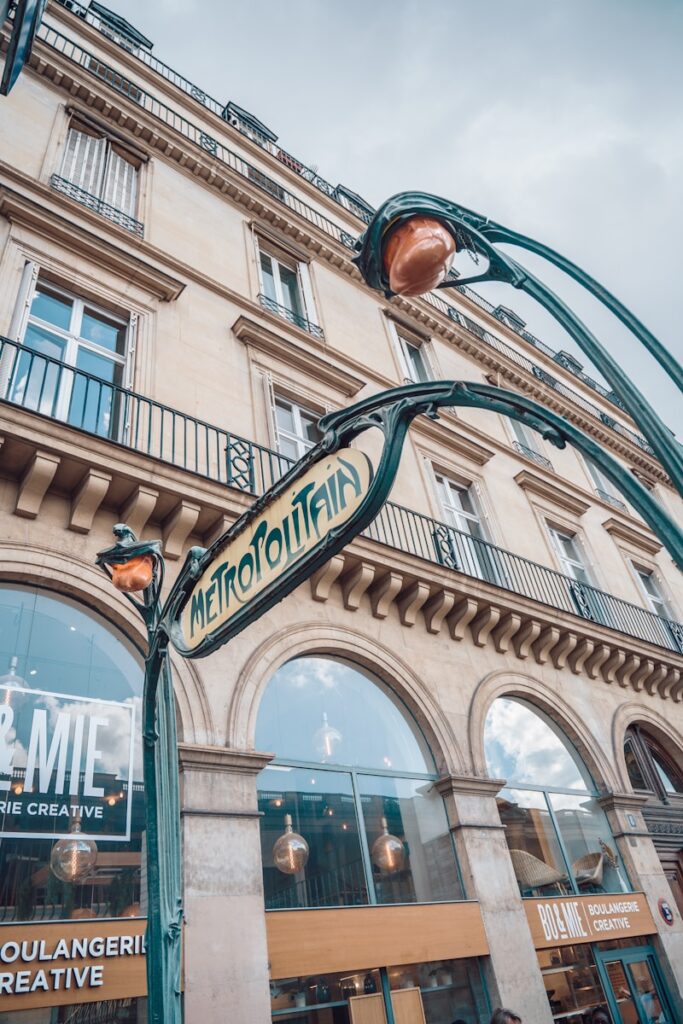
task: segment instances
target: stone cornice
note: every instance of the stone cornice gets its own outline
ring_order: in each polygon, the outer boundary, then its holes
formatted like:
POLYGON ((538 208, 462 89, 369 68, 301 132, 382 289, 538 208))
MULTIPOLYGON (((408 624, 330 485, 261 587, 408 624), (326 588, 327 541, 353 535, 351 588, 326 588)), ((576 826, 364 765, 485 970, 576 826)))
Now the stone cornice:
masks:
POLYGON ((506 786, 506 780, 456 774, 450 774, 441 778, 433 784, 443 798, 452 793, 463 795, 482 797, 488 796, 493 798, 506 786))
POLYGON ((648 801, 649 797, 643 794, 628 793, 622 792, 611 792, 597 798, 599 805, 606 811, 640 811, 648 801))
MULTIPOLYGON (((77 225, 74 221, 2 184, 0 188, 0 215, 11 222, 33 229, 41 235, 59 243, 74 255, 79 254, 97 264, 102 263, 103 241, 99 233, 77 225)), ((126 281, 134 282, 157 298, 166 301, 176 300, 186 286, 183 282, 160 269, 144 258, 115 243, 111 237, 107 237, 106 247, 107 259, 107 270, 126 281)), ((114 225, 107 224, 114 236, 129 243, 130 233, 114 225)))
POLYGON ((662 548, 662 544, 654 534, 645 533, 643 528, 637 529, 629 523, 611 517, 602 523, 603 527, 615 540, 625 542, 630 546, 651 555, 656 555, 662 548))
POLYGON ((518 485, 526 492, 542 498, 549 502, 556 507, 569 512, 580 518, 589 509, 590 505, 572 489, 567 486, 565 481, 554 482, 528 470, 521 470, 514 478, 518 485))
POLYGON ((268 765, 275 755, 270 753, 264 753, 247 750, 238 750, 212 745, 198 745, 179 743, 178 748, 181 770, 188 771, 211 772, 230 774, 251 775, 256 775, 268 765))
POLYGON ((462 421, 442 415, 439 420, 435 421, 423 416, 416 419, 412 428, 415 437, 423 436, 435 441, 444 446, 448 452, 455 452, 463 458, 482 467, 495 455, 495 451, 467 437, 461 431, 462 421))
MULTIPOLYGON (((56 86, 76 95, 119 127, 123 127, 195 176, 210 186, 217 188, 237 203, 287 233, 294 231, 297 241, 359 283, 361 279, 344 246, 315 227, 289 207, 283 208, 242 176, 216 160, 121 95, 112 91, 72 62, 38 39, 29 66, 39 74, 51 78, 56 86)), ((660 481, 669 481, 663 469, 634 443, 604 427, 593 417, 584 415, 577 404, 566 399, 519 367, 511 358, 482 343, 462 327, 438 312, 425 301, 394 298, 391 305, 402 309, 418 322, 471 355, 479 363, 499 371, 502 376, 561 415, 576 423, 632 463, 643 467, 660 481)), ((490 315, 475 306, 477 317, 488 320, 490 315)), ((498 321, 490 318, 492 331, 498 331, 498 321)), ((468 309, 471 304, 463 295, 458 299, 468 309)), ((526 349, 523 339, 516 339, 521 348, 526 349)), ((534 348, 534 359, 542 357, 534 348)))
POLYGON ((334 388, 343 395, 351 398, 367 383, 362 373, 362 367, 355 363, 351 370, 351 360, 335 352, 336 360, 332 361, 330 349, 301 329, 288 324, 286 332, 280 327, 281 323, 278 317, 260 309, 261 316, 273 325, 268 327, 249 316, 241 315, 231 327, 235 337, 246 345, 310 374, 313 380, 320 380, 334 388), (347 367, 340 365, 342 358, 347 367))

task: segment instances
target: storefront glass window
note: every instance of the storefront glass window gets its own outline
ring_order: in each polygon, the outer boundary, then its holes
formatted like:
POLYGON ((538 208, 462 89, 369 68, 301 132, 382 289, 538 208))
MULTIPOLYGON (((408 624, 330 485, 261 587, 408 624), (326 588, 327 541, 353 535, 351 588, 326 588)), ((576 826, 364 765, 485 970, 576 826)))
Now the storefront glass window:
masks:
POLYGON ((285 664, 273 677, 262 700, 255 736, 258 749, 276 752, 276 759, 258 778, 265 899, 267 909, 460 900, 464 897, 443 801, 433 785, 436 776, 434 762, 420 730, 405 708, 383 687, 346 662, 307 656, 285 664))
POLYGON ((593 958, 590 945, 577 945, 539 951, 539 965, 541 969, 550 1006, 554 1019, 565 1024, 583 1024, 591 1020, 592 1013, 599 1007, 607 1014, 606 1021, 611 1022, 612 1018, 607 1011, 607 1003, 593 958))
POLYGON ((431 781, 360 775, 358 781, 366 836, 372 863, 373 880, 377 903, 385 903, 447 901, 463 897, 453 853, 453 846, 442 800, 431 781), (391 836, 401 841, 392 844, 391 836))
MULTIPOLYGON (((488 1019, 488 1006, 480 972, 473 961, 463 960, 447 960, 434 963, 419 964, 390 968, 388 972, 394 1006, 400 1005, 401 993, 412 988, 418 989, 426 1024, 438 1024, 456 1022, 460 1024, 476 1024, 481 1020, 488 1019)), ((397 1019, 420 1020, 419 1016, 405 1016, 397 1019)))
POLYGON ((98 618, 68 599, 26 588, 0 587, 0 665, 4 670, 0 685, 0 922, 99 917, 140 916, 140 867, 144 817, 139 718, 142 671, 140 660, 126 643, 98 618), (87 841, 80 865, 74 863, 70 851, 78 832, 87 841), (66 848, 60 862, 55 847, 59 840, 66 848))
POLYGON ((485 728, 485 745, 489 775, 506 779, 512 788, 503 790, 497 799, 515 873, 522 895, 534 897, 570 893, 624 892, 630 887, 605 814, 596 799, 597 795, 590 776, 577 753, 555 724, 538 710, 519 700, 500 698, 490 707, 485 728))

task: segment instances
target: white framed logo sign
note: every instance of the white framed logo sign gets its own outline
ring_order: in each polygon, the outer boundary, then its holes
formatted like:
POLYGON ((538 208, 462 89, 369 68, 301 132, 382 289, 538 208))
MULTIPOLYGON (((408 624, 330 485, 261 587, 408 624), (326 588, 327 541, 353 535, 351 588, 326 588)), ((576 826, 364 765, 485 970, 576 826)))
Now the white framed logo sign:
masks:
POLYGON ((77 820, 82 833, 100 841, 130 841, 133 786, 135 715, 135 701, 117 702, 16 687, 0 686, 0 838, 44 838, 52 840, 69 836, 77 820))

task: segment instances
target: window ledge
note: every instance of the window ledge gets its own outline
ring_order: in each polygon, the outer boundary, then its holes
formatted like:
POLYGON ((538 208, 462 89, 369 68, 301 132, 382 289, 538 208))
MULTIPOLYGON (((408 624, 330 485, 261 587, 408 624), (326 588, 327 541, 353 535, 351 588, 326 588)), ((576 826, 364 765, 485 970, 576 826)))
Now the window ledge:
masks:
POLYGON ((320 349, 310 350, 304 347, 290 335, 285 336, 249 317, 241 315, 231 327, 236 338, 245 344, 278 360, 288 366, 293 366, 334 388, 344 396, 353 398, 364 386, 367 380, 350 370, 346 369, 332 363, 326 350, 322 359, 320 349))
POLYGON ((609 518, 602 523, 603 528, 615 539, 625 542, 631 547, 651 555, 656 555, 662 548, 661 542, 652 534, 647 534, 620 520, 609 518))
POLYGON ((525 491, 544 498, 557 507, 561 508, 579 517, 583 516, 591 505, 578 496, 552 482, 526 470, 523 470, 514 477, 517 484, 525 491))

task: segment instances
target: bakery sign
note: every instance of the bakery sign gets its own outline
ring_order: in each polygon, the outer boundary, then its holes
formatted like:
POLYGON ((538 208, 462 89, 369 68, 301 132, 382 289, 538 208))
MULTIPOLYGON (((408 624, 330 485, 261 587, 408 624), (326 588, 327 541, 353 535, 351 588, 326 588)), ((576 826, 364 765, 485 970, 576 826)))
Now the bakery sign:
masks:
POLYGON ((609 939, 638 937, 655 933, 657 929, 643 892, 624 894, 602 894, 544 899, 525 899, 524 904, 535 947, 539 949, 586 942, 596 942, 609 939))
POLYGON ((0 1006, 3 1011, 16 1011, 92 1002, 132 999, 146 994, 145 935, 146 919, 118 919, 98 921, 31 925, 0 925, 0 1006))
POLYGON ((135 704, 131 701, 121 703, 12 686, 0 686, 0 838, 44 838, 52 840, 68 836, 77 820, 82 832, 99 840, 126 841, 130 839, 135 721, 135 704))

